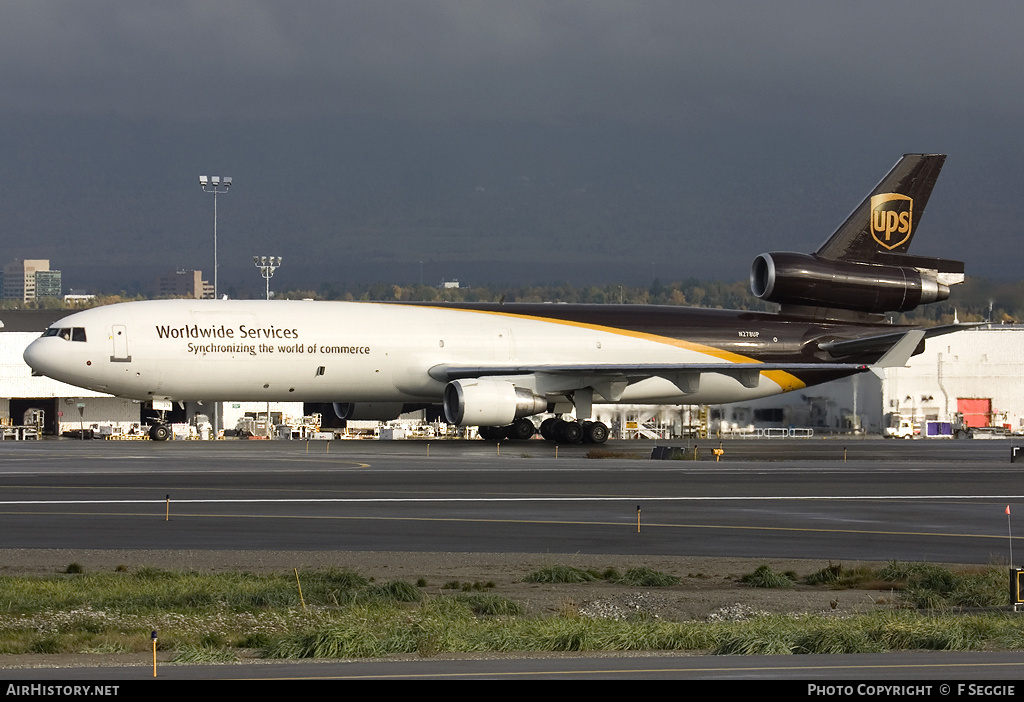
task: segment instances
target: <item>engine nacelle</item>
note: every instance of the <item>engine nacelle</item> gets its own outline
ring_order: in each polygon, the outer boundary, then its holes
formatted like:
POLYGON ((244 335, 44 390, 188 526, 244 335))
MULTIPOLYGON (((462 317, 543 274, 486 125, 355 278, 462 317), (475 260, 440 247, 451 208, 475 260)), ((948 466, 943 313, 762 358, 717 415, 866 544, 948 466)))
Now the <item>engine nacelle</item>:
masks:
POLYGON ((406 404, 399 402, 341 403, 335 402, 333 408, 338 418, 346 420, 371 420, 388 421, 396 419, 403 413, 413 409, 406 409, 406 404))
POLYGON ((516 419, 546 411, 548 403, 546 399, 527 389, 517 387, 510 382, 484 378, 452 381, 446 386, 444 394, 444 410, 448 423, 462 426, 501 426, 508 425, 516 419))
POLYGON ((932 276, 917 268, 822 259, 812 255, 788 252, 760 254, 753 262, 750 275, 751 291, 760 299, 785 304, 833 308, 871 313, 907 311, 920 305, 947 299, 950 291, 948 285, 940 281, 937 272, 932 276))

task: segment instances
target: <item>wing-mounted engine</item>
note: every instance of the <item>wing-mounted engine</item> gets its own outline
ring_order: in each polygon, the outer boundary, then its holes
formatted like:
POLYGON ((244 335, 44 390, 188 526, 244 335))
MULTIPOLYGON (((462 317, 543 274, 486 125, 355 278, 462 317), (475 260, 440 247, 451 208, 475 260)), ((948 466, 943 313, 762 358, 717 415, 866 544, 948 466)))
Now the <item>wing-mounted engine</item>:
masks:
POLYGON ((452 381, 446 386, 444 394, 444 412, 449 423, 461 426, 499 426, 508 425, 516 419, 545 412, 548 406, 548 400, 527 389, 518 387, 507 381, 488 378, 478 378, 452 381))
POLYGON ((963 281, 963 266, 961 262, 901 255, 890 255, 886 263, 872 263, 824 259, 816 255, 785 252, 760 254, 752 264, 750 276, 751 291, 758 298, 788 306, 820 307, 876 314, 907 311, 920 305, 948 299, 950 292, 949 286, 963 281))

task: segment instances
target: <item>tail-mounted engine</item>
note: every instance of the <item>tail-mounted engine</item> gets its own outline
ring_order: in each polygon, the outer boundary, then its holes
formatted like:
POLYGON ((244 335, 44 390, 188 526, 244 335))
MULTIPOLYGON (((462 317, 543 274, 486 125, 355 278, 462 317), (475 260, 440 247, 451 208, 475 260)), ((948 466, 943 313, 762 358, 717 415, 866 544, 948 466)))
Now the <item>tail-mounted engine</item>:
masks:
POLYGON ((758 298, 780 304, 832 308, 867 313, 907 311, 920 305, 947 299, 950 293, 949 286, 963 281, 963 263, 903 255, 890 255, 885 263, 869 263, 825 259, 814 255, 787 252, 760 254, 753 262, 750 275, 751 290, 758 298))

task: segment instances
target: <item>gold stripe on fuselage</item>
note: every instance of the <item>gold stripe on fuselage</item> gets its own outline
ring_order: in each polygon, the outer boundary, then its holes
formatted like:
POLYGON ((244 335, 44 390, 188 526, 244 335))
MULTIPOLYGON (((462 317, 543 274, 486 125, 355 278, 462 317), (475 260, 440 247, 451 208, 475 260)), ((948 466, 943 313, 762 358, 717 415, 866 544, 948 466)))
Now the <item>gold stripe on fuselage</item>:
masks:
MULTIPOLYGON (((709 355, 729 363, 763 363, 756 359, 708 345, 639 331, 551 317, 456 306, 415 305, 431 309, 490 315, 549 323, 597 331, 654 342, 709 355)), ((804 388, 806 384, 791 373, 779 370, 761 371, 761 374, 777 384, 783 393, 804 388)), ((827 369, 828 365, 823 365, 823 370, 827 369)))

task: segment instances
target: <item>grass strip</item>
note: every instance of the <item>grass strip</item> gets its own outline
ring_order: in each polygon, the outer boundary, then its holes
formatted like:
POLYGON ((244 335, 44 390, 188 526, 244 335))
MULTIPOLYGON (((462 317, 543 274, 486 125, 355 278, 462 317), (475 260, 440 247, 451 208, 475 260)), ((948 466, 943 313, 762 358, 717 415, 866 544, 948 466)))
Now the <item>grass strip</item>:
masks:
MULTIPOLYGON (((109 573, 69 573, 45 577, 0 577, 0 653, 145 652, 149 646, 149 631, 158 630, 160 648, 175 651, 177 662, 234 661, 243 650, 270 658, 377 657, 402 653, 429 656, 442 652, 687 650, 731 655, 877 652, 899 650, 1024 650, 1024 626, 1016 616, 1000 611, 963 613, 962 607, 991 607, 992 598, 1005 602, 1009 576, 1004 568, 976 568, 955 572, 926 565, 893 563, 875 573, 857 570, 854 578, 835 565, 811 575, 829 589, 844 583, 878 582, 903 593, 907 604, 920 599, 941 605, 928 612, 901 607, 851 616, 822 615, 758 616, 739 622, 670 622, 643 613, 624 620, 590 617, 571 611, 544 617, 525 615, 520 604, 493 592, 450 592, 427 596, 421 588, 399 580, 379 585, 358 574, 332 569, 299 574, 307 607, 301 607, 292 574, 256 575, 247 573, 205 574, 147 569, 109 573)), ((673 587, 680 579, 644 568, 631 569, 626 576, 553 566, 535 572, 536 582, 565 583, 602 579, 644 587, 673 587)))

